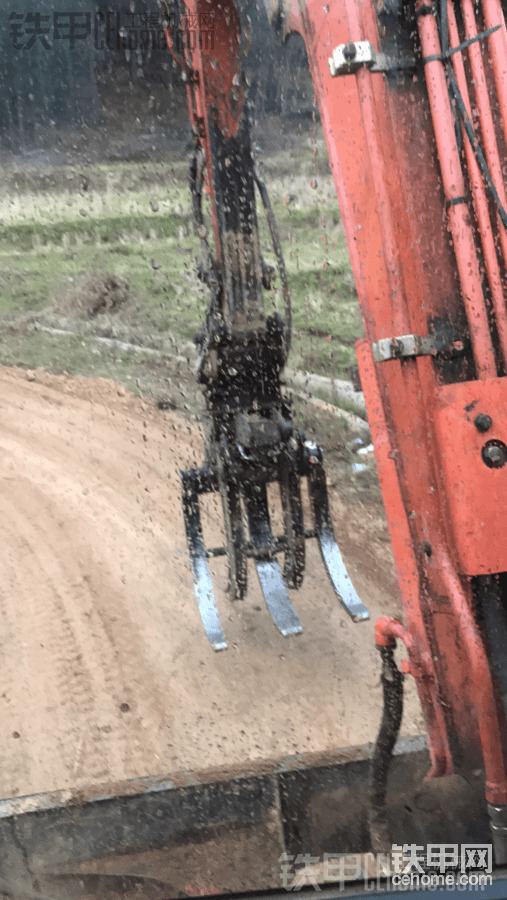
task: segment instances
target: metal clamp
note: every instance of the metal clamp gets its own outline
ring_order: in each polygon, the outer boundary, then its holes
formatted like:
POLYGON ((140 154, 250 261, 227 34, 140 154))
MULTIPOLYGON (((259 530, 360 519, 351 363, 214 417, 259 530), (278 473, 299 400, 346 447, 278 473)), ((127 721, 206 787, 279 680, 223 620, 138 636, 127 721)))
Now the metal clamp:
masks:
POLYGON ((330 71, 332 76, 355 73, 363 64, 375 73, 385 73, 398 70, 411 69, 415 68, 416 62, 415 57, 401 58, 390 58, 381 52, 377 52, 372 44, 367 41, 359 41, 340 45, 335 48, 329 61, 330 71))
POLYGON ((416 334, 409 334, 396 337, 382 339, 372 344, 372 349, 374 362, 379 362, 394 359, 429 355, 436 356, 444 353, 450 356, 457 356, 464 352, 463 341, 457 340, 443 343, 441 334, 437 334, 426 336, 420 336, 416 334))

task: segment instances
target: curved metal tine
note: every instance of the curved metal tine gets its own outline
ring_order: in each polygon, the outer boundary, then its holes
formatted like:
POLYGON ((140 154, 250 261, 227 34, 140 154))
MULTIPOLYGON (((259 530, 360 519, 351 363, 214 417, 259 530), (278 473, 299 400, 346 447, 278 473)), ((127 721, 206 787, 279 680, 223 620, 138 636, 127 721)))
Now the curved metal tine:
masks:
MULTIPOLYGON (((289 599, 277 559, 254 559, 261 588, 267 605, 276 626, 284 636, 302 632, 302 625, 289 599)), ((266 489, 265 485, 253 485, 245 484, 243 489, 251 539, 254 549, 259 550, 273 545, 273 537, 270 523, 266 489)))
POLYGON ((335 591, 342 604, 353 620, 358 621, 369 619, 369 613, 357 594, 348 574, 335 537, 329 506, 325 472, 321 463, 314 458, 310 465, 308 477, 309 487, 318 538, 322 557, 335 591))
POLYGON ((183 508, 186 534, 190 557, 195 591, 197 598, 201 617, 206 635, 214 650, 218 651, 227 648, 216 606, 211 578, 207 563, 201 523, 198 495, 189 478, 180 473, 183 491, 183 508))

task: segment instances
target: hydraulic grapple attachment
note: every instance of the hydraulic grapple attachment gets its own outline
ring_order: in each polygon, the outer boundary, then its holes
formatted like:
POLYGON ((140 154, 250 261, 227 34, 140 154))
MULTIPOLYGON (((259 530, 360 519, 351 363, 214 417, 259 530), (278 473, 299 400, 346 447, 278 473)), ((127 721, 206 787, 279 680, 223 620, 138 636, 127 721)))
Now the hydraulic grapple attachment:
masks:
POLYGON ((285 528, 283 535, 274 536, 271 528, 267 498, 266 481, 256 478, 238 449, 237 464, 224 473, 224 466, 205 465, 202 469, 182 472, 183 502, 186 532, 200 613, 208 639, 215 650, 227 648, 216 606, 207 560, 212 557, 227 555, 229 560, 229 590, 232 599, 242 599, 246 592, 247 580, 246 562, 248 557, 253 557, 264 598, 275 624, 284 636, 301 632, 303 627, 287 594, 287 587, 298 588, 302 582, 305 562, 305 539, 317 537, 322 556, 337 596, 354 621, 368 619, 368 612, 358 596, 346 571, 334 533, 330 512, 321 449, 300 435, 279 441, 278 447, 271 448, 276 456, 271 474, 279 485, 285 528), (205 549, 199 507, 199 494, 220 491, 226 525, 227 547, 205 549), (300 477, 307 475, 315 525, 315 529, 305 531, 300 494, 300 477), (249 541, 244 534, 242 506, 245 510, 249 533, 249 541), (284 552, 284 567, 282 572, 276 556, 284 552))
POLYGON ((232 600, 244 598, 247 587, 247 559, 253 558, 266 604, 282 635, 301 633, 302 626, 288 596, 287 588, 299 588, 303 580, 306 538, 317 537, 335 591, 354 621, 369 617, 350 581, 333 533, 321 450, 294 430, 289 401, 282 395, 280 377, 288 355, 291 338, 291 301, 279 239, 266 188, 254 168, 250 143, 248 118, 239 60, 241 25, 234 0, 221 0, 216 9, 214 52, 204 52, 200 26, 203 18, 213 13, 214 4, 186 0, 184 20, 177 7, 164 7, 168 45, 176 57, 173 34, 183 35, 184 58, 179 60, 185 73, 195 143, 190 170, 194 218, 201 241, 200 279, 210 287, 211 299, 204 328, 194 337, 200 349, 196 373, 205 394, 209 423, 203 468, 181 472, 185 526, 199 608, 208 639, 216 651, 227 647, 216 608, 207 559, 226 554, 229 565, 229 593, 232 600), (264 262, 260 250, 255 197, 256 185, 266 212, 285 303, 285 321, 280 315, 264 316, 263 289, 269 290, 276 270, 264 262), (205 549, 198 495, 210 492, 220 493, 226 534, 226 547, 205 549), (268 509, 267 485, 278 483, 283 513, 284 534, 273 536, 268 509), (307 476, 315 523, 314 530, 305 531, 300 486, 301 476, 307 476), (205 180, 211 203, 216 260, 211 254, 202 208, 202 194, 205 180), (192 20, 199 39, 185 41, 185 22, 192 20), (284 552, 283 573, 276 558, 284 552))

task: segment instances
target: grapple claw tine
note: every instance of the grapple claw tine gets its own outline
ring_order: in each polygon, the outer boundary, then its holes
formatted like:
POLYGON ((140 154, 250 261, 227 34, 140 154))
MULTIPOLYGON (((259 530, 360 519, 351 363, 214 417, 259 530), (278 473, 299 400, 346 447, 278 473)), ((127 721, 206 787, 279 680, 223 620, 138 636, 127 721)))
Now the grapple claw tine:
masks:
POLYGON ((334 532, 329 505, 325 471, 318 455, 314 452, 314 446, 310 446, 308 473, 309 490, 314 514, 316 530, 322 557, 337 596, 345 609, 354 621, 365 620, 369 618, 369 612, 360 599, 353 585, 345 567, 334 532))
POLYGON ((207 638, 214 650, 218 651, 227 648, 216 606, 211 578, 207 563, 201 523, 198 494, 195 488, 194 480, 190 473, 180 472, 182 482, 184 522, 191 563, 195 591, 197 598, 201 617, 207 638))
POLYGON ((256 567, 259 580, 266 603, 275 624, 283 636, 302 633, 303 627, 289 599, 278 561, 276 559, 269 561, 262 561, 256 560, 256 567))
POLYGON ((302 632, 302 625, 289 599, 278 562, 274 557, 270 557, 270 550, 273 546, 273 536, 270 523, 266 489, 265 484, 254 486, 246 484, 243 489, 250 533, 251 542, 259 557, 254 560, 260 584, 266 603, 275 624, 281 633, 285 636, 302 632), (265 558, 261 558, 265 551, 265 558))

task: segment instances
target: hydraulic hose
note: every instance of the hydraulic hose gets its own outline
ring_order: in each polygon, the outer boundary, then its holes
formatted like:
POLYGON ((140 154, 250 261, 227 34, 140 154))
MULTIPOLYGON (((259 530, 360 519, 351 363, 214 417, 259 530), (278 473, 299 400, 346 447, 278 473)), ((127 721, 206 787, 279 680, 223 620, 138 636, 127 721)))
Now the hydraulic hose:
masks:
POLYGON ((403 708, 403 677, 394 660, 394 646, 383 647, 378 646, 382 661, 381 679, 383 687, 383 715, 371 762, 371 777, 370 800, 368 812, 368 820, 372 850, 377 853, 390 851, 392 843, 389 839, 386 811, 386 801, 388 774, 394 747, 400 730, 403 708))
POLYGON ((271 238, 281 279, 284 302, 285 321, 284 340, 284 360, 287 360, 291 345, 292 335, 292 307, 290 290, 276 221, 271 205, 268 193, 266 187, 257 170, 254 170, 254 176, 264 207, 270 231, 271 238))

